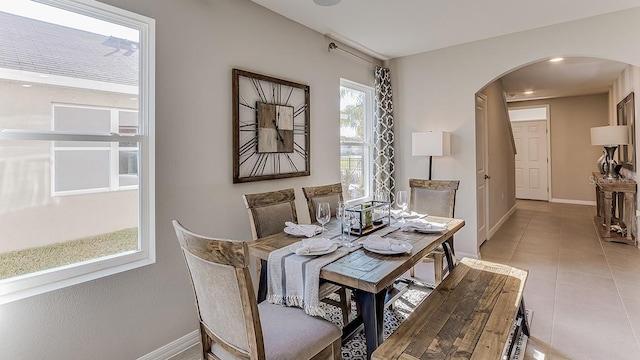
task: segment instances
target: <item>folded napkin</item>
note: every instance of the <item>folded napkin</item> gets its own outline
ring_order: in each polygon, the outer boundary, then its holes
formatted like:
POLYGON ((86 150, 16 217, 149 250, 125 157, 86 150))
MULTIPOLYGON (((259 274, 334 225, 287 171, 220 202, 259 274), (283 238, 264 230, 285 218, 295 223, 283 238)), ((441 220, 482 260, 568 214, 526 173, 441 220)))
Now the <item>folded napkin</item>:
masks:
POLYGON ((376 250, 388 251, 403 252, 407 251, 407 248, 404 246, 402 241, 394 239, 388 238, 383 238, 378 235, 370 235, 361 243, 369 248, 376 250))
POLYGON ((312 237, 321 232, 322 228, 316 225, 310 225, 296 224, 292 222, 285 222, 286 227, 288 228, 291 234, 298 235, 303 235, 307 237, 312 237))
POLYGON ((414 220, 409 220, 404 224, 400 227, 404 231, 413 231, 411 230, 420 231, 425 231, 438 232, 443 231, 447 229, 447 224, 445 223, 430 222, 426 220, 422 219, 416 219, 414 220))
POLYGON ((402 210, 398 209, 399 210, 393 209, 391 211, 391 216, 395 219, 399 219, 420 218, 428 216, 425 214, 421 214, 414 211, 402 212, 402 210))
POLYGON ((311 239, 304 239, 300 242, 302 243, 296 250, 296 254, 301 255, 329 250, 333 246, 334 242, 332 240, 324 238, 315 238, 311 239))

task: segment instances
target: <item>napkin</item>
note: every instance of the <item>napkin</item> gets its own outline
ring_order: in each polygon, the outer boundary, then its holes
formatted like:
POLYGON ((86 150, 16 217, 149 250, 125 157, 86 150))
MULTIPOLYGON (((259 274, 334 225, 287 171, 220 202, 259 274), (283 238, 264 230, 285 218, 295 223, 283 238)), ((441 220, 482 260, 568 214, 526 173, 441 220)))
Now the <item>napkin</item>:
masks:
POLYGON ((290 229, 292 233, 297 234, 303 235, 307 237, 312 237, 314 236, 322 230, 322 228, 316 225, 308 225, 296 224, 292 222, 285 222, 286 227, 290 229))
POLYGON ((403 231, 410 231, 414 230, 419 231, 443 231, 447 229, 447 224, 445 223, 430 222, 423 219, 417 219, 413 220, 408 220, 404 225, 400 226, 403 231))
POLYGON ((403 242, 399 240, 387 238, 383 238, 378 235, 370 235, 361 243, 369 248, 376 250, 388 251, 403 252, 407 251, 407 247, 403 246, 403 242))
POLYGON ((319 252, 329 250, 333 246, 334 242, 329 239, 323 238, 315 238, 313 239, 305 239, 301 241, 301 245, 296 250, 296 254, 301 255, 307 254, 315 252, 319 252))
POLYGON ((395 219, 399 219, 420 218, 425 217, 428 215, 426 214, 421 214, 414 211, 402 212, 402 210, 391 209, 391 216, 395 219))

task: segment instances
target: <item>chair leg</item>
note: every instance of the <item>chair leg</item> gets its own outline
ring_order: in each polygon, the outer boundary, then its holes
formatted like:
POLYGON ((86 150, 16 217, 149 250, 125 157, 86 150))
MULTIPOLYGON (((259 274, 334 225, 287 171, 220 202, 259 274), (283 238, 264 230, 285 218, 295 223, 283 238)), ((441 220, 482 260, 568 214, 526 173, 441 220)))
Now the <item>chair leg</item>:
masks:
POLYGON ((435 285, 438 286, 443 279, 443 265, 444 253, 442 252, 435 252, 433 253, 434 257, 434 277, 435 285))
POLYGON ((416 268, 412 267, 410 269, 410 276, 413 278, 415 278, 415 269, 416 268))
POLYGON ((343 323, 345 326, 349 323, 350 305, 350 299, 347 295, 345 287, 341 288, 336 292, 339 296, 340 300, 339 299, 340 304, 341 312, 342 310, 343 323))

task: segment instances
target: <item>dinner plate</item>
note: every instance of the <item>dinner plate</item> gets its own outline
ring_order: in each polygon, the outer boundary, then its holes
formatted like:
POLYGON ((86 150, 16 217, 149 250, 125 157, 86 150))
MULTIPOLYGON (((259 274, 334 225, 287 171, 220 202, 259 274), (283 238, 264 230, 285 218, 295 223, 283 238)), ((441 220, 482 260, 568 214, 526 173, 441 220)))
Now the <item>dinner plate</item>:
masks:
POLYGON ((402 242, 401 245, 406 249, 402 251, 385 250, 381 250, 368 247, 366 243, 363 243, 363 247, 367 250, 375 253, 387 255, 397 254, 401 254, 410 253, 412 249, 412 244, 411 244, 407 242, 402 242))
MULTIPOLYGON (((315 256, 327 254, 331 253, 337 250, 337 249, 339 245, 337 243, 333 243, 329 249, 321 251, 310 252, 305 254, 299 254, 297 255, 308 256, 315 256)), ((296 251, 301 245, 302 247, 302 242, 298 242, 288 246, 288 248, 292 253, 296 253, 296 251)))
POLYGON ((447 230, 446 228, 444 229, 425 229, 415 228, 411 230, 413 230, 420 233, 441 233, 447 230))
MULTIPOLYGON (((305 237, 308 236, 294 228, 289 227, 285 227, 283 231, 288 234, 293 236, 300 237, 305 237)), ((314 236, 319 234, 322 232, 322 228, 320 227, 318 227, 315 232, 314 235, 314 236)))

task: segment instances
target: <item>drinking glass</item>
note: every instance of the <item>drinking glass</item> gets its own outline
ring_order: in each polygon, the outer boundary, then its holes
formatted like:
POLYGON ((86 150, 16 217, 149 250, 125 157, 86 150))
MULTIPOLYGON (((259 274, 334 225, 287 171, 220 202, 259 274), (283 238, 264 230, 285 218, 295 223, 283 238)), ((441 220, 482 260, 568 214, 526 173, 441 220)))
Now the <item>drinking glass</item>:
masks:
POLYGON ((408 192, 402 190, 397 192, 396 197, 396 205, 401 209, 401 213, 400 214, 401 218, 400 222, 403 223, 405 214, 408 204, 408 192))
POLYGON ((374 193, 374 200, 382 203, 383 204, 378 203, 376 208, 374 210, 374 223, 381 223, 386 214, 388 214, 390 203, 390 195, 389 191, 379 190, 374 193))
POLYGON ((325 224, 327 224, 330 220, 331 216, 330 209, 330 204, 327 202, 321 202, 319 203, 318 204, 318 208, 316 212, 316 218, 318 222, 322 225, 322 233, 324 236, 325 228, 325 224))
POLYGON ((350 211, 344 211, 341 221, 342 235, 344 238, 342 242, 342 245, 347 248, 350 248, 356 246, 352 242, 350 235, 352 225, 352 221, 354 214, 350 211))
POLYGON ((336 218, 340 224, 340 230, 341 232, 339 240, 343 241, 345 240, 344 231, 344 224, 343 219, 346 207, 344 202, 340 200, 337 204, 336 211, 336 218))

